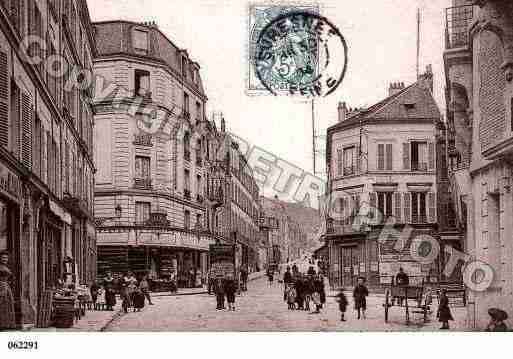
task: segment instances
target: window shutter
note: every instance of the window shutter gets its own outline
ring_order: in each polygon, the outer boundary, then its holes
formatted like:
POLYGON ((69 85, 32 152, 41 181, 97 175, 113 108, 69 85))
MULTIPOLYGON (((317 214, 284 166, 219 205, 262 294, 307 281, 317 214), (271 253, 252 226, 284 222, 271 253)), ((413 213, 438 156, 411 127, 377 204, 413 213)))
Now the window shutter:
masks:
POLYGON ((370 209, 371 217, 372 219, 376 219, 376 215, 377 211, 376 207, 377 205, 377 194, 374 192, 370 192, 369 195, 370 209))
POLYGON ((377 156, 378 156, 377 160, 377 164, 378 170, 384 170, 385 168, 385 152, 384 154, 385 149, 384 144, 378 144, 378 152, 377 156))
POLYGON ((405 193, 404 194, 404 222, 407 223, 411 223, 411 193, 407 192, 405 193))
POLYGON ((0 146, 7 148, 9 147, 9 98, 10 100, 9 91, 9 74, 8 57, 6 52, 0 50, 0 146))
POLYGON ((46 155, 47 161, 47 179, 46 183, 51 190, 53 187, 52 182, 53 184, 53 178, 52 171, 53 165, 52 144, 51 137, 49 132, 47 132, 46 135, 46 149, 47 157, 46 155))
POLYGON ((410 170, 410 144, 408 143, 403 143, 403 169, 408 170, 410 170))
POLYGON ((386 170, 392 170, 393 168, 392 154, 393 146, 392 144, 386 144, 386 170))
POLYGON ((431 192, 429 193, 428 194, 428 219, 430 223, 436 223, 436 198, 435 193, 431 192))
POLYGON ((343 174, 343 153, 342 149, 338 149, 337 152, 337 174, 340 176, 344 175, 343 174))
POLYGON ((32 166, 32 138, 33 118, 34 112, 33 108, 31 104, 31 98, 26 94, 22 92, 22 131, 21 135, 22 141, 22 162, 29 170, 32 166))
POLYGON ((435 147, 434 143, 430 142, 428 145, 428 164, 429 170, 434 170, 435 168, 435 147))
POLYGON ((395 208, 394 216, 396 220, 397 223, 401 223, 401 193, 397 192, 395 193, 394 194, 394 210, 395 208))
POLYGON ((10 121, 12 134, 11 141, 11 150, 16 158, 20 158, 20 95, 19 97, 20 91, 16 83, 12 80, 11 95, 11 108, 10 121))

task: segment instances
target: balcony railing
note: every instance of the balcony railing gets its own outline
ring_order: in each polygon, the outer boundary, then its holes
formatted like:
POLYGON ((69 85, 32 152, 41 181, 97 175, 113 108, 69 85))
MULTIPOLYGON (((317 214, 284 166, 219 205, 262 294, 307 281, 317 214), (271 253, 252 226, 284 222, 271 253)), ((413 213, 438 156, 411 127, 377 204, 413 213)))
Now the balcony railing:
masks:
POLYGON ((134 188, 137 189, 143 189, 145 190, 152 189, 152 182, 151 178, 134 178, 134 188))
POLYGON ((150 147, 153 146, 152 140, 152 136, 148 134, 143 134, 145 135, 134 135, 134 139, 133 144, 136 145, 142 146, 146 146, 150 147))
POLYGON ((137 98, 141 97, 144 102, 150 102, 152 99, 152 92, 150 91, 138 90, 134 90, 133 95, 133 97, 137 98))
POLYGON ((463 5, 446 9, 446 49, 466 47, 469 45, 469 27, 473 18, 473 5, 463 5))
POLYGON ((187 189, 184 189, 184 196, 186 199, 190 199, 191 197, 191 191, 187 189))
POLYGON ((427 163, 412 163, 412 171, 424 171, 424 172, 428 170, 427 163))

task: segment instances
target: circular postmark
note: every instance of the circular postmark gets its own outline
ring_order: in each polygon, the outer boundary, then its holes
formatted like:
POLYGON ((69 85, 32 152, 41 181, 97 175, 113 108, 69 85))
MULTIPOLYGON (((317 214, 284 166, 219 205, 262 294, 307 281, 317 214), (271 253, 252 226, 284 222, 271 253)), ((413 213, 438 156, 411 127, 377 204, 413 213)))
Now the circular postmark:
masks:
POLYGON ((264 87, 274 95, 281 91, 285 90, 290 94, 296 94, 316 96, 326 96, 330 94, 339 86, 343 79, 347 68, 347 45, 340 31, 324 17, 317 14, 299 11, 280 15, 265 26, 261 31, 256 42, 254 58, 254 69, 257 76, 264 87))

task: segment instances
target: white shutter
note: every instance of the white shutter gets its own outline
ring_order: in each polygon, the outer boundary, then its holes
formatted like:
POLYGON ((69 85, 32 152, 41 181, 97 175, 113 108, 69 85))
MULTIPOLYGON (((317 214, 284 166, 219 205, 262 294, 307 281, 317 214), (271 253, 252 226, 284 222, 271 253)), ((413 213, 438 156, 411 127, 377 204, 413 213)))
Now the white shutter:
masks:
POLYGON ((436 217, 436 196, 434 192, 430 192, 429 194, 428 192, 428 199, 427 203, 428 209, 427 207, 428 217, 428 221, 431 223, 435 223, 437 222, 436 217))
POLYGON ((397 192, 395 192, 394 195, 394 216, 396 220, 397 223, 401 223, 401 216, 402 218, 401 211, 402 207, 401 206, 401 193, 397 192))
POLYGON ((21 130, 21 154, 22 162, 26 168, 31 169, 32 165, 32 138, 33 118, 34 112, 33 108, 31 104, 31 98, 26 93, 22 93, 22 114, 21 119, 22 123, 21 130))
POLYGON ((411 223, 411 193, 407 192, 405 193, 404 194, 404 222, 407 223, 411 223))
POLYGON ((431 142, 428 145, 428 169, 430 170, 434 170, 435 168, 435 144, 431 142))
POLYGON ((9 147, 9 102, 10 98, 9 93, 10 86, 9 85, 9 72, 8 57, 6 52, 0 50, 0 146, 7 148, 9 147))
POLYGON ((403 169, 408 170, 410 170, 410 144, 408 143, 403 143, 403 169))
POLYGON ((386 144, 386 170, 390 170, 390 172, 393 168, 393 157, 392 153, 393 149, 393 145, 391 144, 386 144))
POLYGON ((385 168, 385 148, 384 144, 378 144, 377 153, 377 169, 380 170, 384 170, 385 168))

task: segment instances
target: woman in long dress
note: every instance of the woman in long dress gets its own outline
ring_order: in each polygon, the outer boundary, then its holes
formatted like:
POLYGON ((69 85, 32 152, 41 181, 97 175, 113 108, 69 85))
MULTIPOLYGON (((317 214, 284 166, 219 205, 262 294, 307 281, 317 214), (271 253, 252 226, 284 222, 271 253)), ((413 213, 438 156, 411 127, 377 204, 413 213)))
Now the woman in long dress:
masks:
POLYGON ((6 251, 0 253, 0 330, 6 330, 15 329, 15 320, 14 299, 10 285, 13 276, 11 271, 8 267, 9 255, 6 251))
POLYGON ((112 276, 110 270, 107 274, 106 278, 104 278, 103 287, 104 285, 105 294, 105 298, 107 309, 108 310, 114 310, 113 308, 116 304, 116 300, 114 284, 114 279, 112 276))

